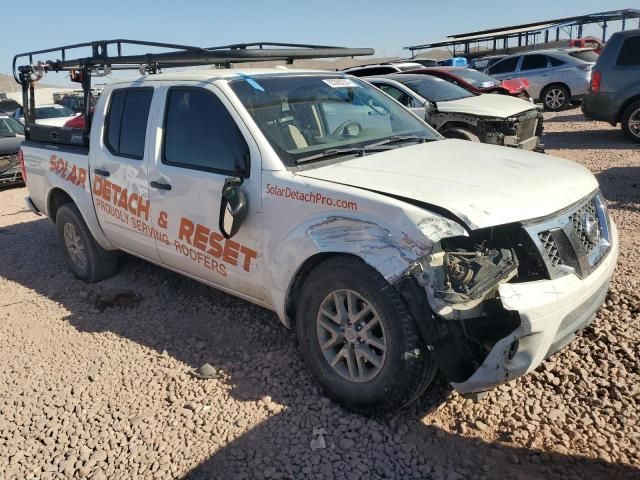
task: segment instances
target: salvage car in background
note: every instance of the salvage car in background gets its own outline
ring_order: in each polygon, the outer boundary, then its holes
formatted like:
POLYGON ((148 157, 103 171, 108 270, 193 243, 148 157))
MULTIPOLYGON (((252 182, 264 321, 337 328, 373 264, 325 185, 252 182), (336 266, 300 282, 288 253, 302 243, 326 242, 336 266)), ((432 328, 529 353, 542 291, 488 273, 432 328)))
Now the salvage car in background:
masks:
POLYGON ((24 140, 24 128, 17 120, 7 115, 0 114, 0 188, 21 183, 22 179, 20 164, 18 158, 18 153, 21 145, 24 140))
POLYGON ((583 113, 589 118, 597 120, 607 121, 613 125, 620 123, 623 131, 628 138, 636 143, 640 143, 640 29, 614 33, 606 44, 593 70, 589 94, 585 99, 582 106, 583 113))
POLYGON ((14 100, 4 98, 6 99, 0 99, 0 114, 13 115, 15 111, 22 107, 19 103, 14 100))
MULTIPOLYGON (((36 115, 35 123, 43 125, 58 126, 62 126, 69 120, 78 115, 68 108, 61 105, 52 104, 50 105, 41 105, 35 107, 36 115)), ((24 113, 21 107, 14 112, 13 117, 21 123, 24 123, 24 113)))
POLYGON ((413 61, 402 61, 373 64, 351 67, 341 70, 341 72, 358 77, 377 75, 383 75, 422 68, 423 64, 413 61))
POLYGON ((469 68, 471 68, 479 71, 483 71, 490 67, 497 62, 507 56, 505 53, 501 55, 495 55, 479 57, 474 58, 469 61, 469 68))
POLYGON ((544 106, 546 110, 557 111, 568 107, 571 103, 580 101, 588 92, 591 70, 597 58, 597 54, 588 49, 557 49, 555 50, 543 50, 516 54, 505 57, 488 68, 484 72, 500 80, 512 79, 518 77, 527 79, 529 83, 528 92, 534 100, 539 100, 544 106))
POLYGON ((540 138, 543 128, 543 118, 538 108, 528 101, 506 95, 492 94, 477 95, 455 84, 434 76, 428 75, 403 73, 377 77, 369 77, 365 79, 398 101, 428 123, 446 137, 541 151, 540 138))
POLYGON ((530 100, 530 96, 526 90, 529 85, 528 80, 521 78, 509 79, 501 81, 479 71, 462 67, 437 67, 433 68, 426 68, 406 71, 401 73, 414 74, 432 75, 451 82, 477 94, 486 93, 493 93, 510 95, 524 99, 530 100))

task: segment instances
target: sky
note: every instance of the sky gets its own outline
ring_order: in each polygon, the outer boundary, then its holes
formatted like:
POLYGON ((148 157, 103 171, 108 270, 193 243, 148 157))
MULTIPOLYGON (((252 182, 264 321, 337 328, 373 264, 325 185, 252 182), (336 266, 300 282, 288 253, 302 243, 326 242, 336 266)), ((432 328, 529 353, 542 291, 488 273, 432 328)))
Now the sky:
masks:
MULTIPOLYGON (((15 21, 3 21, 3 41, 0 47, 0 73, 10 74, 13 55, 20 52, 94 40, 122 38, 205 46, 262 41, 321 44, 354 47, 373 47, 377 56, 407 56, 404 46, 442 40, 446 35, 509 25, 624 8, 640 8, 640 0, 495 0, 491 1, 463 0, 452 1, 326 0, 309 1, 271 0, 218 1, 212 0, 103 0, 99 2, 87 0, 32 0, 23 3, 5 0, 15 21)), ((62 82, 48 76, 47 82, 58 84, 62 82)))

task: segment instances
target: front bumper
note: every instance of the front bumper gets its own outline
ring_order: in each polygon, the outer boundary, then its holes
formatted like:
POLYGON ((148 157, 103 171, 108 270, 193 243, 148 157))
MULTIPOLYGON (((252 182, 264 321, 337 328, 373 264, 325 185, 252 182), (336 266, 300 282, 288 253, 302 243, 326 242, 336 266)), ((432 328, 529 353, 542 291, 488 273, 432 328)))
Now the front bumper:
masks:
POLYGON ((604 301, 616 263, 618 254, 618 235, 616 225, 611 221, 611 247, 596 269, 583 279, 574 274, 569 274, 553 280, 545 280, 522 283, 508 283, 500 285, 499 290, 502 305, 506 310, 517 311, 521 320, 520 326, 508 336, 500 340, 495 344, 482 364, 467 380, 457 383, 452 382, 452 386, 461 393, 474 393, 488 390, 502 383, 512 380, 533 370, 546 358, 565 346, 575 338, 576 333, 589 324, 604 301))

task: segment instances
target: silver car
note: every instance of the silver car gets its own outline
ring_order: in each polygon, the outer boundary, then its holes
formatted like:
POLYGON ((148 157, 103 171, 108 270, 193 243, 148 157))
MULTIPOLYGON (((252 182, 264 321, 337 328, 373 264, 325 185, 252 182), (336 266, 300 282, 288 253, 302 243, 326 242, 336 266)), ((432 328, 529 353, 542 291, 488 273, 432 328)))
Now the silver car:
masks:
POLYGON ((576 103, 586 96, 588 92, 592 68, 598 56, 594 51, 587 49, 558 49, 535 51, 510 55, 495 63, 484 71, 490 75, 501 80, 516 78, 525 78, 531 83, 527 90, 532 98, 543 103, 546 110, 557 111, 566 107, 572 102, 576 103))

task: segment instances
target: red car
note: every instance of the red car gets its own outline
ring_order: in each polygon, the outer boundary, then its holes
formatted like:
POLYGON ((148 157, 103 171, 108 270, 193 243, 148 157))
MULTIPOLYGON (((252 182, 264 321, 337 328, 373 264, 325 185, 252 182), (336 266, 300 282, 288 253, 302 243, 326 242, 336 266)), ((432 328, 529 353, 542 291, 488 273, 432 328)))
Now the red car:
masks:
MULTIPOLYGON (((76 128, 83 129, 85 128, 85 121, 84 114, 82 114, 74 117, 67 121, 64 125, 66 127, 76 128)), ((93 106, 90 110, 90 114, 92 117, 94 110, 93 106)))
POLYGON ((529 81, 523 78, 519 78, 501 81, 476 70, 462 67, 450 67, 431 67, 401 72, 403 74, 422 74, 435 76, 456 84, 465 89, 477 94, 486 93, 504 94, 518 97, 529 100, 530 96, 526 90, 529 85, 529 81))

